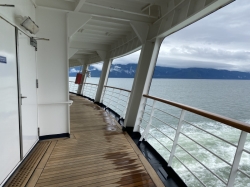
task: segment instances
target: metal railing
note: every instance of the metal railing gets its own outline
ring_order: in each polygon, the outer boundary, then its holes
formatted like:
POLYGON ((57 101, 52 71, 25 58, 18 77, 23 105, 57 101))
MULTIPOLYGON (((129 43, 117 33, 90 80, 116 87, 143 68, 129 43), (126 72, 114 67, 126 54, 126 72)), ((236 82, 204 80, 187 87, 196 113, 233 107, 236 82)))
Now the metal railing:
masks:
POLYGON ((69 92, 76 93, 77 93, 78 88, 79 84, 75 84, 75 82, 73 81, 69 81, 69 92))
POLYGON ((250 159, 250 151, 244 147, 247 137, 247 135, 250 131, 250 125, 246 123, 235 120, 199 109, 148 95, 142 95, 147 100, 144 104, 144 108, 141 112, 142 116, 140 124, 141 137, 140 141, 145 140, 151 142, 154 147, 165 159, 184 180, 192 176, 196 182, 201 184, 195 186, 226 186, 230 187, 234 186, 235 182, 244 181, 245 186, 250 183, 250 163, 245 163, 246 159, 241 159, 243 154, 245 154, 244 158, 249 157, 250 159), (211 124, 209 125, 189 122, 189 119, 195 119, 201 118, 211 124), (179 112, 179 116, 173 115, 172 111, 179 112))
POLYGON ((124 89, 115 87, 107 86, 105 86, 104 89, 102 96, 101 102, 113 110, 118 114, 120 115, 120 117, 124 119, 126 114, 128 103, 131 91, 129 90, 124 89))
MULTIPOLYGON (((193 177, 195 184, 200 183, 196 186, 224 186, 231 187, 235 185, 235 182, 241 183, 244 181, 242 186, 247 186, 250 182, 250 163, 245 164, 247 156, 250 161, 250 144, 248 144, 248 149, 245 145, 247 139, 250 140, 250 136, 246 137, 250 131, 250 125, 246 123, 235 120, 216 114, 174 102, 147 95, 142 95, 145 99, 143 110, 138 112, 142 117, 139 123, 141 135, 140 141, 145 140, 149 142, 162 156, 175 171, 185 180, 193 177), (206 123, 197 123, 197 118, 201 118, 206 123), (194 119, 196 119, 195 123, 189 121, 194 119)), ((124 89, 109 86, 105 86, 102 96, 101 102, 113 110, 120 115, 120 117, 125 118, 126 112, 131 91, 124 89)), ((88 97, 94 100, 98 86, 97 84, 85 83, 83 89, 83 95, 88 97)), ((77 92, 78 85, 71 81, 69 83, 70 91, 77 92)))
POLYGON ((98 84, 86 83, 84 83, 83 86, 83 90, 82 95, 86 96, 92 99, 95 99, 96 94, 98 86, 98 84))

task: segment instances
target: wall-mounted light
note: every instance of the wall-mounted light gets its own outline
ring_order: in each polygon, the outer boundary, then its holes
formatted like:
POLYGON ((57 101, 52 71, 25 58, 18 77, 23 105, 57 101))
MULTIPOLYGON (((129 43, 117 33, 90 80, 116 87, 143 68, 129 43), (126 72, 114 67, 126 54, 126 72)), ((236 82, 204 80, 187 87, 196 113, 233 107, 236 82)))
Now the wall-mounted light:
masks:
POLYGON ((21 26, 22 26, 32 34, 36 34, 39 30, 39 28, 35 23, 30 17, 25 17, 22 23, 21 22, 21 26))

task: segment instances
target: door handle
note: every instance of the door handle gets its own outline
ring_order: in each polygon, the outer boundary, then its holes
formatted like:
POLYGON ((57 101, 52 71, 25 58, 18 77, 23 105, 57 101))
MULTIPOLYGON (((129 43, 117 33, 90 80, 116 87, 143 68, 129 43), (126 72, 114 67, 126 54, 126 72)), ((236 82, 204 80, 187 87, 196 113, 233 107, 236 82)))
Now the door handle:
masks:
POLYGON ((28 96, 24 96, 21 95, 20 99, 21 97, 20 103, 22 106, 22 99, 26 99, 27 97, 28 96))

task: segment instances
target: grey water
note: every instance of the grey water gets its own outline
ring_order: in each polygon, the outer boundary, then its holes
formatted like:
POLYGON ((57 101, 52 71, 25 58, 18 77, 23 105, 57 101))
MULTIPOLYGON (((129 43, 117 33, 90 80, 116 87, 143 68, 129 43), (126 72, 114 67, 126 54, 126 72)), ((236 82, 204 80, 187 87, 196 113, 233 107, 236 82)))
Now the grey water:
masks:
MULTIPOLYGON (((245 122, 250 119, 250 81, 246 80, 218 80, 196 79, 153 79, 151 85, 149 95, 169 100, 201 109, 245 122)), ((107 85, 130 90, 132 89, 133 79, 129 78, 109 78, 107 85)), ((88 78, 87 82, 92 83, 98 84, 99 78, 88 78)))
MULTIPOLYGON (((191 113, 186 113, 185 118, 186 122, 182 125, 182 133, 179 139, 176 151, 176 156, 173 160, 172 166, 188 186, 196 187, 203 186, 199 181, 206 185, 216 187, 227 186, 223 183, 227 183, 231 168, 228 164, 232 165, 236 149, 234 145, 238 144, 241 131, 231 127, 191 113), (204 130, 226 140, 225 142, 200 130, 204 130), (216 156, 206 150, 202 146, 216 154, 216 156), (213 175, 208 169, 218 176, 213 175), (196 144, 194 141, 198 142, 200 145, 196 144)), ((194 107, 248 123, 250 124, 250 81, 238 80, 214 80, 180 79, 153 79, 151 85, 149 95, 169 100, 194 107)), ((161 103, 156 103, 156 108, 166 111, 171 115, 164 113, 159 110, 153 114, 156 118, 152 120, 152 125, 147 141, 169 162, 170 151, 173 144, 173 140, 179 120, 170 115, 180 117, 181 110, 161 103), (164 124, 162 121, 166 122, 168 125, 164 124)), ((120 78, 109 78, 108 82, 108 86, 112 86, 131 90, 134 79, 120 78)), ((244 151, 242 155, 239 168, 250 176, 250 155, 244 151)), ((250 187, 250 179, 238 171, 234 186, 239 187, 250 187)), ((144 113, 141 125, 142 127, 141 132, 145 128, 149 119, 149 114, 151 111, 151 107, 146 107, 145 110, 148 114, 144 113)), ((250 151, 250 137, 248 134, 245 150, 250 151)), ((94 83, 98 83, 99 78, 88 78, 87 82, 94 83)), ((147 104, 152 105, 152 101, 148 99, 147 104)))

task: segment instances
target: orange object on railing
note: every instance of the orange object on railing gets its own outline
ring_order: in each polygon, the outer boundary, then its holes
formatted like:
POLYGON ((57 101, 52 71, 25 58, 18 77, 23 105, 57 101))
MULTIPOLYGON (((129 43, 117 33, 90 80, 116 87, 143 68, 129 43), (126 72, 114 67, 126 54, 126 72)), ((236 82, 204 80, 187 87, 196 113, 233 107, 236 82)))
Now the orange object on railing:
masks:
POLYGON ((82 74, 81 73, 77 73, 75 81, 75 84, 81 84, 82 76, 82 74))

